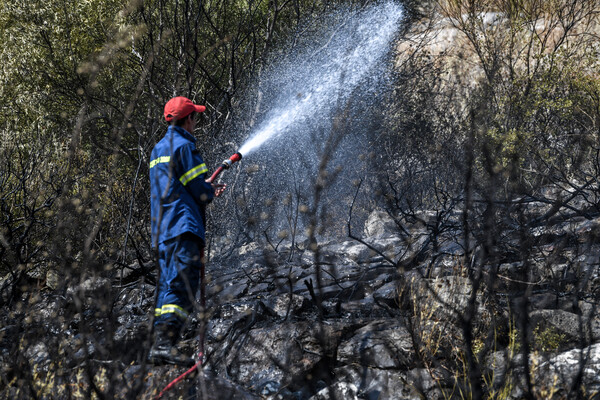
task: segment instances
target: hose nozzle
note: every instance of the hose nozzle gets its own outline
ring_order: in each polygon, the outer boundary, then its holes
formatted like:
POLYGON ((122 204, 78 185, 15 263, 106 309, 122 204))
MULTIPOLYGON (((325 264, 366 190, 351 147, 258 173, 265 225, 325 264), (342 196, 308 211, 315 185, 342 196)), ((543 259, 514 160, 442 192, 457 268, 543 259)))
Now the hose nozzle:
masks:
POLYGON ((242 158, 242 154, 238 152, 234 153, 229 159, 224 160, 220 167, 215 171, 208 181, 213 182, 224 169, 229 169, 233 163, 240 161, 242 158))
POLYGON ((222 163, 223 168, 226 169, 230 168, 232 164, 241 160, 242 158, 242 154, 238 152, 236 152, 236 153, 222 163))

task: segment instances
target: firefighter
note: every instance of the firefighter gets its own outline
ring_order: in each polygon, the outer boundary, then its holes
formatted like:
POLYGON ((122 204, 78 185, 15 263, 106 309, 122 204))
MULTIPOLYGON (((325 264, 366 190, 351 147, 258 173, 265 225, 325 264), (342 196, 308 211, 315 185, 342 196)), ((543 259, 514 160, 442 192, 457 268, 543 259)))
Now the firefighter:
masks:
POLYGON ((198 114, 206 111, 204 106, 195 104, 186 97, 175 97, 168 101, 164 108, 164 117, 170 125, 164 137, 157 143, 152 152, 149 166, 151 190, 151 230, 153 246, 157 249, 160 277, 157 289, 157 298, 155 306, 154 342, 148 356, 149 361, 157 365, 164 364, 172 364, 190 366, 194 364, 193 359, 178 351, 176 344, 185 321, 192 310, 199 281, 203 272, 203 254, 205 239, 205 207, 225 190, 225 185, 213 184, 206 181, 208 170, 196 146, 193 134, 198 114))

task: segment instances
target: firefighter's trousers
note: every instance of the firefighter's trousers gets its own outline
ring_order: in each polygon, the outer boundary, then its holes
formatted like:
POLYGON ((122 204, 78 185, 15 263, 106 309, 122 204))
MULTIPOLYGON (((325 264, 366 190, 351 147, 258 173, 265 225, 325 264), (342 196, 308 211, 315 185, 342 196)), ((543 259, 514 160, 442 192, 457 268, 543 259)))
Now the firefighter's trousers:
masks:
POLYGON ((166 324, 175 329, 179 329, 192 311, 203 265, 203 243, 201 239, 191 233, 186 233, 177 237, 159 244, 158 255, 160 270, 160 278, 158 286, 157 302, 155 306, 155 325, 166 324))

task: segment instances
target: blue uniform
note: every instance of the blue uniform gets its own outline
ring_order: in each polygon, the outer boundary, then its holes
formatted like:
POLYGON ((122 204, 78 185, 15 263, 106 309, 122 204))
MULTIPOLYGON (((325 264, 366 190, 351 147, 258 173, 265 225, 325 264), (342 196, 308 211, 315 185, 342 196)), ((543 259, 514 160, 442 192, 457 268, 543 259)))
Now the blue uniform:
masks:
POLYGON ((153 246, 158 246, 158 254, 161 271, 157 303, 155 307, 155 324, 165 323, 179 326, 186 319, 192 308, 202 266, 201 253, 204 245, 205 233, 205 207, 214 199, 214 190, 211 184, 206 182, 208 170, 196 147, 194 137, 182 127, 170 126, 164 138, 154 147, 150 160, 151 206, 151 229, 153 246))

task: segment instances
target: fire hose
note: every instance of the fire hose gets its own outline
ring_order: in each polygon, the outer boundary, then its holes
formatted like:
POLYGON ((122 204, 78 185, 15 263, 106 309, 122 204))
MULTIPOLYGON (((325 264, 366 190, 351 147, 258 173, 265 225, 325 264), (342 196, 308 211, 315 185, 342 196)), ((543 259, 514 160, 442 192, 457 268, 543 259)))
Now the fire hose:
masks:
MULTIPOLYGON (((159 400, 164 394, 187 376, 201 368, 204 355, 204 328, 201 328, 199 340, 199 344, 198 361, 193 366, 173 380, 154 398, 159 400)), ((232 164, 241 160, 242 158, 242 153, 237 152, 228 159, 224 160, 207 181, 211 183, 215 181, 218 176, 225 170, 230 168, 232 164)), ((200 280, 201 284, 201 307, 205 315, 206 300, 205 288, 205 268, 204 263, 202 263, 200 280)), ((201 258, 202 260, 204 257, 204 252, 202 249, 201 258)))

